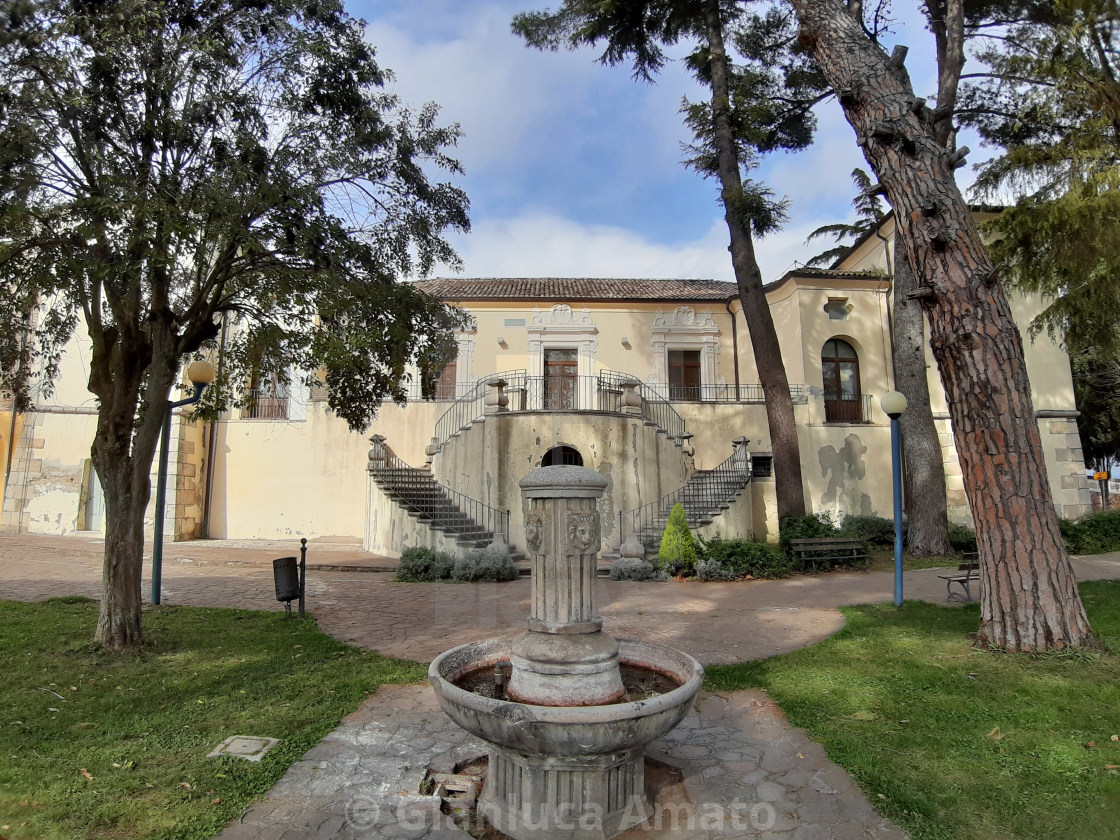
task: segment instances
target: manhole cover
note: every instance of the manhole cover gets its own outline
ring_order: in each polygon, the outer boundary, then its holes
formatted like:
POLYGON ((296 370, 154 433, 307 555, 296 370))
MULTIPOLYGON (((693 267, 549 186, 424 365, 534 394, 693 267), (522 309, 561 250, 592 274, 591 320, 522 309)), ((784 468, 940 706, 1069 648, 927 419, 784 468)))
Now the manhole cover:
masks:
POLYGON ((278 739, 265 737, 251 736, 232 736, 224 741, 206 757, 217 757, 225 755, 238 757, 257 762, 272 748, 279 743, 278 739))

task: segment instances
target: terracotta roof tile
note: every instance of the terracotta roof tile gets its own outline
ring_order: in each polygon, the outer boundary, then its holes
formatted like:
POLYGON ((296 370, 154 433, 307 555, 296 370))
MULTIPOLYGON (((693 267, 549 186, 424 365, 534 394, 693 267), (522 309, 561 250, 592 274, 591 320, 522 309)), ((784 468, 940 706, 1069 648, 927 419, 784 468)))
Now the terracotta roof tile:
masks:
POLYGON ((418 282, 416 286, 444 301, 483 300, 632 300, 724 301, 737 295, 737 287, 734 283, 697 279, 548 278, 437 278, 418 282))

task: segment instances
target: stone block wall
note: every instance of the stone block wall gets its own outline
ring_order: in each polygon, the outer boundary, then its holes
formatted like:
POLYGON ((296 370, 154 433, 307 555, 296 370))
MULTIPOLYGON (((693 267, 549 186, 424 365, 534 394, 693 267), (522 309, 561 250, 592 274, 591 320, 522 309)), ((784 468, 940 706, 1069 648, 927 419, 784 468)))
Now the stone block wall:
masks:
POLYGON ((209 455, 207 448, 208 441, 207 424, 196 420, 190 415, 186 414, 175 418, 178 433, 173 462, 169 462, 168 491, 167 505, 169 521, 164 528, 177 541, 197 539, 201 536, 201 529, 204 512, 206 467, 209 455))

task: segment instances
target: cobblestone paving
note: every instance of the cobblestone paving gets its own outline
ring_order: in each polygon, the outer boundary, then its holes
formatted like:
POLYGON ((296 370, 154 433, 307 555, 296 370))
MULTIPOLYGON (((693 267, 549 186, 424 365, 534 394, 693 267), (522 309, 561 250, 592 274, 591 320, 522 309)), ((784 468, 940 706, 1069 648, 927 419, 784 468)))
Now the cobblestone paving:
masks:
MULTIPOLYGON (((745 691, 722 695, 701 693, 692 714, 650 749, 650 756, 683 771, 685 796, 660 799, 652 818, 622 834, 623 839, 752 837, 770 840, 905 840, 905 833, 877 814, 844 771, 827 760, 821 747, 808 739, 802 730, 788 728, 778 707, 761 691, 745 691)), ((467 834, 441 812, 439 797, 418 795, 429 765, 446 772, 456 763, 485 753, 485 746, 446 719, 427 686, 393 687, 386 686, 287 772, 267 796, 221 835, 219 840, 350 840, 354 838, 468 838, 467 834)))

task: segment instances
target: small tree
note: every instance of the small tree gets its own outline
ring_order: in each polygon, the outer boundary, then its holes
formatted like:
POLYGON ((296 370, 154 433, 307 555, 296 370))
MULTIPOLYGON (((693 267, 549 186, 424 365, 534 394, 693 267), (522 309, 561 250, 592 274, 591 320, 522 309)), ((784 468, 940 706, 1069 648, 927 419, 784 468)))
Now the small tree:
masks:
POLYGON ((458 129, 437 127, 434 105, 412 114, 381 89, 387 77, 364 40, 364 24, 348 17, 337 0, 105 0, 95 3, 43 0, 6 5, 0 17, 0 289, 0 390, 26 408, 37 387, 48 391, 62 351, 81 322, 92 344, 88 388, 97 399, 97 424, 91 454, 106 500, 105 560, 97 642, 116 650, 141 644, 141 571, 150 468, 182 362, 214 340, 220 319, 240 319, 245 326, 240 362, 256 369, 325 369, 331 408, 357 430, 367 426, 384 397, 403 399, 402 378, 409 363, 418 364, 428 389, 453 351, 453 333, 462 318, 395 277, 457 260, 441 234, 468 227, 465 195, 452 185, 430 181, 428 172, 459 169, 443 150, 458 138, 458 129))
POLYGON ((1120 460, 1120 360, 1113 356, 1088 350, 1071 357, 1076 404, 1079 412, 1077 423, 1086 463, 1096 471, 1111 473, 1112 469, 1120 460))
POLYGON ((698 555, 696 545, 688 525, 685 510, 679 501, 673 507, 664 530, 658 554, 658 567, 676 574, 690 574, 694 571, 698 555))

